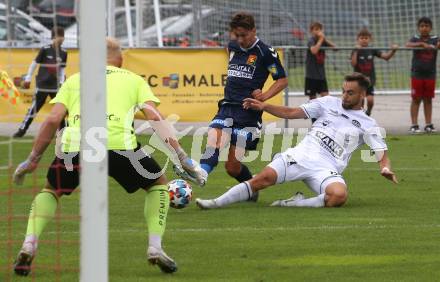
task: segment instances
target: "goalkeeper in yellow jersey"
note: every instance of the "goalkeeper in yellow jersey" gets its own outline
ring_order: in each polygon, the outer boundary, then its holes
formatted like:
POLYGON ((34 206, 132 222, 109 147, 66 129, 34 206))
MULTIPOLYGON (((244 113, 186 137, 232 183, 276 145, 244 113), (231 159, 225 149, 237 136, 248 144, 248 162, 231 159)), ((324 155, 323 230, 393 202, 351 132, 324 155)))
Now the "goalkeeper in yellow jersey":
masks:
MULTIPOLYGON (((148 228, 148 244, 147 258, 150 263, 158 265, 163 272, 170 273, 177 271, 177 265, 162 249, 161 240, 165 230, 169 201, 167 182, 164 172, 152 157, 142 150, 137 142, 132 125, 136 108, 141 107, 145 117, 149 120, 158 136, 162 139, 186 172, 196 177, 201 169, 198 163, 189 158, 178 142, 169 124, 165 122, 156 108, 160 101, 154 95, 147 84, 140 76, 121 68, 123 60, 119 43, 114 39, 107 39, 107 59, 106 78, 107 84, 108 172, 129 194, 141 189, 146 190, 146 196, 144 213, 148 228)), ((36 253, 40 236, 47 224, 54 216, 61 197, 70 194, 79 184, 79 141, 80 121, 80 81, 79 74, 75 74, 65 82, 57 95, 51 102, 54 106, 50 114, 41 127, 28 159, 19 165, 14 174, 14 182, 20 184, 26 174, 35 170, 42 155, 51 142, 60 123, 68 112, 68 125, 63 131, 61 152, 57 154, 48 170, 46 186, 35 198, 32 204, 25 239, 14 265, 16 274, 25 276, 29 274, 32 261, 36 253)))

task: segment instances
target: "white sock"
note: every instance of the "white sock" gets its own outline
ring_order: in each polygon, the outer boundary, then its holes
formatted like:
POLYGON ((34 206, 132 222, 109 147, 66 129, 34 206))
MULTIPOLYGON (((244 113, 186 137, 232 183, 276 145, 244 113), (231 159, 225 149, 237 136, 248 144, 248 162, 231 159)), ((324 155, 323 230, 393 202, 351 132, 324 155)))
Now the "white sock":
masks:
POLYGON ((162 248, 161 243, 161 236, 152 234, 153 235, 149 235, 149 242, 148 240, 149 246, 150 246, 154 247, 159 250, 163 249, 162 248))
POLYGON ((286 202, 286 206, 305 207, 324 207, 325 205, 325 193, 323 193, 313 198, 301 199, 303 200, 290 201, 286 202))
POLYGON ((252 195, 253 193, 251 188, 248 182, 246 180, 245 182, 238 184, 231 188, 225 193, 219 197, 214 200, 217 206, 222 207, 233 203, 245 201, 249 199, 252 195))
POLYGON ((28 252, 30 252, 33 254, 34 254, 38 246, 38 240, 37 236, 33 234, 29 234, 28 236, 27 234, 23 243, 22 248, 23 249, 28 252))

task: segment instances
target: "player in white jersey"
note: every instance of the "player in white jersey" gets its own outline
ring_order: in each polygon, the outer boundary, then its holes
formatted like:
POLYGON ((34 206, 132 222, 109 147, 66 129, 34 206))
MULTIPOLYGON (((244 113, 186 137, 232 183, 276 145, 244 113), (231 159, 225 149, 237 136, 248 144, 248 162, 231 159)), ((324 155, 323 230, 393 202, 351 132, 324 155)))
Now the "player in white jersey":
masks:
POLYGON ((310 102, 294 108, 272 105, 253 99, 245 99, 244 107, 249 109, 262 110, 281 118, 295 119, 312 118, 317 119, 304 139, 295 147, 275 156, 271 163, 252 179, 241 183, 233 187, 218 198, 206 200, 196 199, 197 205, 203 209, 219 208, 237 202, 246 201, 256 192, 272 185, 290 181, 302 180, 310 189, 316 193, 315 197, 305 199, 301 192, 288 199, 275 201, 271 206, 322 207, 336 207, 341 206, 346 202, 348 195, 347 186, 341 174, 346 167, 353 152, 363 144, 367 144, 375 154, 380 167, 380 174, 393 182, 397 184, 397 178, 391 170, 391 165, 387 153, 387 148, 376 121, 365 114, 362 108, 362 103, 369 85, 369 79, 360 73, 354 73, 345 77, 342 89, 342 98, 327 96, 309 101, 310 102))

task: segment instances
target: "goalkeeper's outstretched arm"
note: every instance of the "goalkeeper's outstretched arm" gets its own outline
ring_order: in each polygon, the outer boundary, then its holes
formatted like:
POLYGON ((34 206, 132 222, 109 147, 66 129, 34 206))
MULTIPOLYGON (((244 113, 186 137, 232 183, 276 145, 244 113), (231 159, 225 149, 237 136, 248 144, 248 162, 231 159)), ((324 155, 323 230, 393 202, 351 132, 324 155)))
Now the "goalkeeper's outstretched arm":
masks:
POLYGON ((164 119, 161 114, 156 107, 155 103, 151 101, 148 101, 143 104, 142 110, 145 116, 150 123, 155 132, 168 148, 172 154, 176 154, 181 166, 184 170, 192 175, 196 178, 202 178, 200 165, 195 161, 189 158, 187 154, 181 146, 174 132, 174 128, 164 119))
POLYGON ((302 108, 298 107, 293 107, 279 106, 266 103, 260 101, 255 99, 247 98, 244 100, 243 107, 246 109, 250 109, 267 112, 277 117, 289 119, 302 119, 307 118, 307 116, 302 108))

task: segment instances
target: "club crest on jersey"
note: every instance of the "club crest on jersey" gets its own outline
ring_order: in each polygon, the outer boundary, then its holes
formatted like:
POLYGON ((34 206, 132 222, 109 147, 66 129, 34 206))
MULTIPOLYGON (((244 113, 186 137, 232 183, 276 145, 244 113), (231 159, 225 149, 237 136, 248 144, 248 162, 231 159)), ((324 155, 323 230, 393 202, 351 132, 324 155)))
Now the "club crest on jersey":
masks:
POLYGON ((256 65, 257 56, 253 54, 250 54, 248 58, 246 64, 254 66, 256 65))
POLYGON ((360 122, 356 120, 352 120, 352 124, 357 127, 360 128, 361 126, 360 122))

